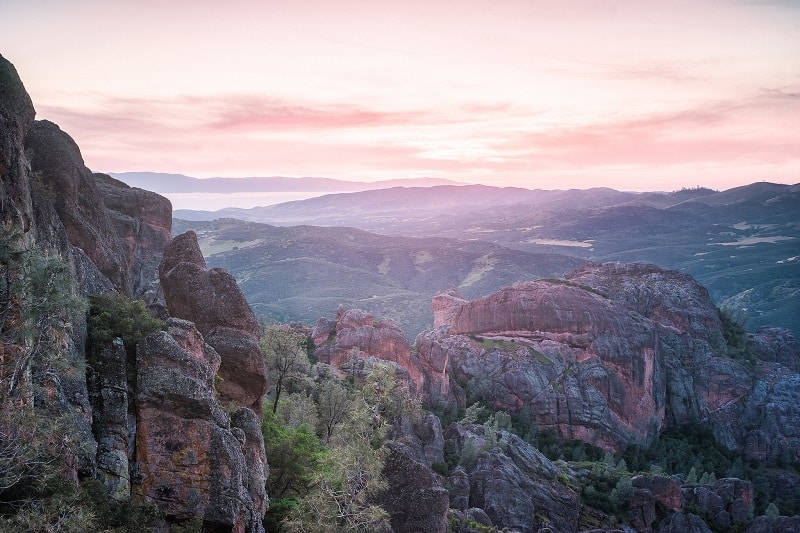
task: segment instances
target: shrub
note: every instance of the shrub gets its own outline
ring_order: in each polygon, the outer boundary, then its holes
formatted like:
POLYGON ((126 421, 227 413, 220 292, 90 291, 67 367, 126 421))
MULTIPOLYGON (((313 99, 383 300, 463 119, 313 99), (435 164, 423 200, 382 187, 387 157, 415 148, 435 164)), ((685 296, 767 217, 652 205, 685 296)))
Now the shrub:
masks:
POLYGON ((164 322, 151 316, 143 301, 139 300, 130 300, 123 294, 113 292, 90 296, 90 312, 88 326, 90 347, 94 349, 100 349, 112 342, 114 338, 121 338, 129 354, 134 354, 136 345, 140 340, 151 333, 165 329, 164 322))

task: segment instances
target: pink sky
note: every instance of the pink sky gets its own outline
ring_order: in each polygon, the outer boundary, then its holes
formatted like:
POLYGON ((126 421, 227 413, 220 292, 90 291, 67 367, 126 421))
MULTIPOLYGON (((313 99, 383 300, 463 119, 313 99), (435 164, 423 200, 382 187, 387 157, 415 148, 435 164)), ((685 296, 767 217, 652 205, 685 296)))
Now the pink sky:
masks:
POLYGON ((305 1, 4 0, 0 6, 0 52, 16 66, 37 108, 37 118, 55 121, 79 143, 87 166, 98 172, 155 171, 198 176, 317 176, 368 181, 393 178, 430 176, 479 183, 553 189, 606 186, 627 190, 671 190, 699 185, 722 189, 756 181, 800 183, 800 2, 793 0, 629 0, 407 0, 394 2, 369 0, 305 1))

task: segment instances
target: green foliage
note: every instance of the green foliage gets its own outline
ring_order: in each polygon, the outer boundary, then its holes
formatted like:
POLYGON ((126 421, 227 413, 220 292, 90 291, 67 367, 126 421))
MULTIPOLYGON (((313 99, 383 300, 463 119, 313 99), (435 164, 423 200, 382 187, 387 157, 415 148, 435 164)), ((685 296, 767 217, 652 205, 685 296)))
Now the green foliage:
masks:
POLYGON ((614 488, 611 492, 609 499, 611 503, 617 507, 621 507, 627 504, 627 502, 633 493, 633 489, 630 475, 622 475, 617 482, 614 488))
POLYGON ((264 521, 273 530, 296 507, 298 499, 307 495, 315 485, 315 477, 324 466, 328 453, 326 448, 322 445, 311 427, 307 425, 292 426, 282 423, 277 415, 268 409, 262 419, 262 431, 266 451, 270 466, 270 471, 266 487, 271 499, 270 511, 264 521))
POLYGON ((99 350, 111 343, 116 338, 121 338, 129 354, 135 354, 136 344, 143 338, 151 333, 165 329, 165 323, 157 318, 153 318, 142 300, 131 300, 121 293, 112 292, 90 296, 90 311, 88 324, 89 336, 89 345, 92 350, 99 350))
POLYGON ((747 342, 747 333, 744 325, 747 319, 742 315, 736 315, 732 310, 720 308, 718 312, 723 328, 723 334, 726 342, 727 350, 727 355, 731 358, 753 364, 756 362, 757 358, 754 352, 747 342))
POLYGON ((778 508, 773 501, 766 507, 764 515, 771 519, 775 519, 780 516, 780 512, 778 508))
POLYGON ((301 382, 310 368, 310 363, 307 351, 307 336, 300 332, 288 326, 278 325, 271 325, 263 329, 260 341, 261 346, 269 372, 270 386, 273 396, 272 412, 276 411, 281 394, 286 388, 288 392, 293 392, 297 382, 301 382))
POLYGON ((370 503, 370 498, 387 487, 381 474, 387 451, 382 445, 386 428, 376 417, 376 406, 359 399, 353 404, 349 415, 330 441, 330 453, 324 467, 314 475, 315 489, 297 500, 297 504, 282 524, 289 531, 299 531, 304 532, 317 531, 323 523, 329 531, 352 531, 375 532, 389 531, 389 516, 382 508, 370 503))
POLYGON ((0 341, 3 346, 3 356, 0 360, 0 405, 23 397, 34 392, 34 387, 50 381, 57 381, 59 375, 70 368, 70 362, 64 359, 73 323, 85 307, 85 301, 76 294, 68 264, 59 257, 48 255, 36 247, 27 247, 19 232, 0 227, 0 341))

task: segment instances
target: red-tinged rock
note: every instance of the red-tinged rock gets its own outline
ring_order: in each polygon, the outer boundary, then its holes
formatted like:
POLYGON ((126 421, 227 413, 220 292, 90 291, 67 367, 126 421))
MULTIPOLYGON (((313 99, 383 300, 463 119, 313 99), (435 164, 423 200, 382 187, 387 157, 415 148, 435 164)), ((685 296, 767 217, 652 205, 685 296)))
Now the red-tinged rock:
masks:
POLYGON ((359 357, 374 358, 398 364, 407 371, 410 379, 410 391, 415 395, 420 395, 424 389, 425 379, 419 360, 412 352, 408 342, 397 324, 387 319, 378 320, 363 310, 353 309, 338 311, 334 326, 327 321, 320 321, 311 336, 318 344, 314 354, 323 362, 340 367, 351 359, 354 347, 359 353, 359 357))
POLYGON ((261 520, 268 504, 264 488, 267 473, 261 433, 256 429, 259 421, 250 409, 241 409, 230 419, 217 399, 214 384, 221 358, 213 348, 207 344, 191 322, 172 318, 168 321, 169 331, 151 334, 140 342, 137 352, 136 424, 135 471, 133 491, 137 498, 156 505, 172 520, 186 520, 201 516, 207 529, 222 528, 240 533, 262 531, 261 520))
POLYGON ((194 322, 206 341, 219 353, 222 359, 219 374, 222 379, 218 387, 223 402, 250 408, 260 415, 267 388, 267 370, 258 340, 258 324, 253 312, 233 277, 222 269, 208 269, 199 247, 196 234, 190 231, 178 236, 167 245, 159 271, 162 288, 169 313, 173 316, 194 322))

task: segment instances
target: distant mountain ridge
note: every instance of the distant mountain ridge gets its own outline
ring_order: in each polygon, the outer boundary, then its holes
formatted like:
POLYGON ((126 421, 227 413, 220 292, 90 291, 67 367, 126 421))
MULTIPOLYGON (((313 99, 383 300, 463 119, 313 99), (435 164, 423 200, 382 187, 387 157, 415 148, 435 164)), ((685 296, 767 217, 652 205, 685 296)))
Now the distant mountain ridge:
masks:
POLYGON ((353 181, 319 177, 302 177, 298 178, 277 176, 267 177, 249 177, 239 178, 217 177, 202 179, 179 174, 150 172, 107 173, 128 185, 163 194, 168 193, 194 193, 199 192, 210 193, 263 192, 351 192, 401 186, 414 186, 427 187, 441 185, 457 184, 457 182, 440 178, 409 178, 370 182, 353 181))
MULTIPOLYGON (((390 237, 432 237, 453 239, 473 247, 489 243, 514 251, 538 254, 552 253, 582 261, 646 261, 690 273, 709 289, 715 302, 747 318, 747 327, 752 330, 769 323, 800 332, 800 185, 761 183, 719 191, 702 188, 685 189, 669 193, 633 193, 604 188, 583 190, 547 191, 477 185, 396 188, 331 195, 252 209, 229 208, 214 212, 176 210, 174 215, 182 228, 203 230, 207 242, 225 239, 211 226, 203 226, 200 221, 222 217, 281 226, 352 227, 388 237, 371 245, 375 252, 394 246, 390 237)), ((209 260, 231 270, 238 277, 258 263, 263 270, 269 261, 242 252, 246 245, 238 242, 239 251, 204 248, 206 254, 216 254, 209 260)), ((308 314, 293 303, 270 300, 269 313, 297 319, 308 314)), ((338 245, 319 234, 320 246, 336 249, 338 245)), ((326 272, 337 271, 331 265, 339 260, 333 255, 327 261, 326 272)), ((297 282, 294 295, 302 294, 307 284, 297 282)), ((269 271, 278 272, 286 263, 275 263, 269 271)), ((504 275, 506 283, 526 278, 504 275)), ((365 243, 374 240, 363 235, 354 238, 365 243)), ((247 295, 256 307, 260 306, 253 293, 247 295)), ((228 220, 225 231, 230 236, 233 223, 228 220)), ((390 308, 368 310, 379 313, 390 308)), ((381 274, 373 267, 371 276, 381 274)), ((436 290, 447 289, 450 285, 441 285, 436 290)), ((458 260, 449 267, 455 271, 458 260)), ((552 274, 565 274, 566 269, 552 274)))

